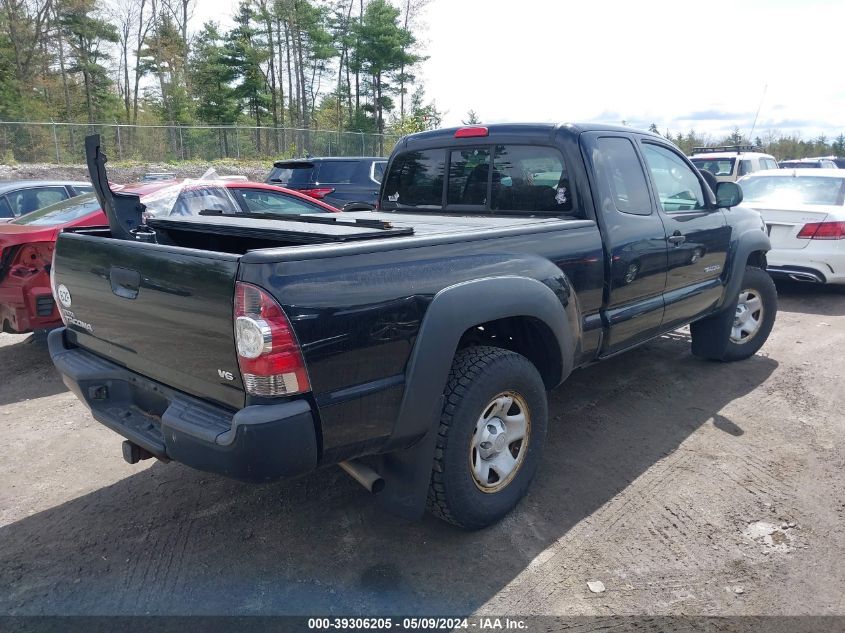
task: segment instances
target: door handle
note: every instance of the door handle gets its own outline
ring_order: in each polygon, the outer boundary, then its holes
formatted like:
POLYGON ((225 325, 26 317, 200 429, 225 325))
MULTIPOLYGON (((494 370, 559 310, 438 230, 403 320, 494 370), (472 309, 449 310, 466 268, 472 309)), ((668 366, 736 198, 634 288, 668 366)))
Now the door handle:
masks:
POLYGON ((684 242, 687 238, 678 231, 675 232, 675 233, 667 238, 669 242, 677 246, 678 246, 684 242))

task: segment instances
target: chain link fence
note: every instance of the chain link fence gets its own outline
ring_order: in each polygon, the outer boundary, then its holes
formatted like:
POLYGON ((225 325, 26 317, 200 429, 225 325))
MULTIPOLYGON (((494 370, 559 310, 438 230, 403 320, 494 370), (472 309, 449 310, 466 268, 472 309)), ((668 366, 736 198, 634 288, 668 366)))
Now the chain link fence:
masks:
POLYGON ((47 122, 0 122, 0 162, 78 164, 84 162, 84 136, 94 133, 100 133, 111 161, 136 161, 148 163, 178 161, 210 161, 220 159, 265 160, 310 156, 386 156, 400 137, 395 135, 276 127, 229 125, 166 125, 90 124, 47 122))

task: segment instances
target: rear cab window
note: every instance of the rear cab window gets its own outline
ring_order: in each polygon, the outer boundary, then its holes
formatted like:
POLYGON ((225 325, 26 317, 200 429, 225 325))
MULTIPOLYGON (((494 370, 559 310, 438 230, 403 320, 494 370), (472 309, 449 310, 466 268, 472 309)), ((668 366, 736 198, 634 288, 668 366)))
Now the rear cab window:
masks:
POLYGON ((576 207, 564 159, 558 149, 541 145, 480 144, 475 146, 441 148, 408 152, 397 156, 390 165, 383 190, 380 208, 384 210, 421 209, 484 214, 504 214, 549 215, 572 214, 576 207))
POLYGON ((383 191, 381 206, 383 210, 400 209, 443 209, 443 189, 445 178, 446 149, 434 149, 422 151, 409 152, 398 156, 393 162, 387 175, 387 181, 383 191))

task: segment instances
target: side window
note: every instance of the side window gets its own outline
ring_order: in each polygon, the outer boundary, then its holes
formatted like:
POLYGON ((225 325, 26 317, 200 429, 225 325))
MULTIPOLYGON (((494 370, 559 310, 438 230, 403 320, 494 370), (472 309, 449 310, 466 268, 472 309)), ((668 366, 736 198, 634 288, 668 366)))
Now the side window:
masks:
POLYGON ((7 199, 15 215, 24 215, 63 200, 68 197, 64 187, 45 187, 39 188, 24 189, 7 195, 7 199))
POLYGON ((450 156, 447 201, 447 205, 464 205, 485 206, 487 202, 488 183, 490 172, 490 148, 466 148, 451 151, 450 156))
POLYGON ((12 218, 16 217, 12 210, 11 206, 7 200, 6 196, 0 196, 0 218, 12 218))
POLYGON ((438 209, 442 208, 442 201, 445 171, 445 159, 446 153, 443 148, 423 151, 411 152, 396 157, 392 162, 388 172, 380 207, 386 210, 406 208, 417 208, 438 209))
POLYGON ((52 187, 50 188, 41 188, 36 190, 36 197, 38 201, 38 207, 42 208, 69 198, 65 187, 52 187))
POLYGON ((740 160, 738 171, 738 176, 743 176, 748 174, 753 171, 752 166, 752 162, 749 160, 740 160))
POLYGON ((536 212, 553 214, 572 213, 574 208, 573 193, 569 180, 567 170, 561 154, 558 150, 550 147, 522 145, 496 145, 493 163, 492 186, 490 206, 493 211, 532 213, 536 212))
POLYGON ((646 178, 632 143, 629 139, 618 137, 604 137, 598 139, 593 157, 593 163, 597 167, 599 186, 604 208, 613 208, 623 213, 648 216, 651 212, 651 205, 646 178))
POLYGON ((651 143, 643 143, 642 147, 662 209, 667 213, 693 211, 705 208, 705 198, 698 178, 679 155, 667 148, 651 143))
POLYGON ((271 213, 283 215, 291 215, 329 212, 322 208, 299 199, 282 193, 258 189, 240 188, 235 190, 242 197, 249 212, 258 213, 271 213))
POLYGON ((199 215, 200 211, 219 211, 225 214, 233 214, 237 212, 234 202, 223 187, 200 187, 193 189, 185 189, 180 194, 168 216, 192 216, 199 215))
POLYGON ((320 163, 317 178, 317 183, 338 184, 348 184, 352 182, 359 162, 355 161, 340 161, 328 160, 320 163))

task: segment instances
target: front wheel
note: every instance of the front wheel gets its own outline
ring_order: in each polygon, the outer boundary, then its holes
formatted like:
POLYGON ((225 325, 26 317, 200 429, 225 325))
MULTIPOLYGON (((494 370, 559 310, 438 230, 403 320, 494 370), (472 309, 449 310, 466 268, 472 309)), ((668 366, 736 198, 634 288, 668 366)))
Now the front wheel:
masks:
POLYGON ((547 404, 544 384, 535 366, 523 356, 501 348, 478 346, 459 351, 454 360, 445 392, 446 397, 438 432, 436 450, 427 502, 428 509, 439 518, 463 528, 478 529, 494 523, 512 509, 526 493, 540 460, 547 427, 547 404))
POLYGON ((739 294, 734 311, 715 315, 692 324, 691 328, 693 351, 696 355, 713 360, 730 361, 742 360, 753 356, 762 346, 770 334, 774 324, 778 308, 776 287, 769 274, 757 267, 747 266, 744 272, 739 294))

